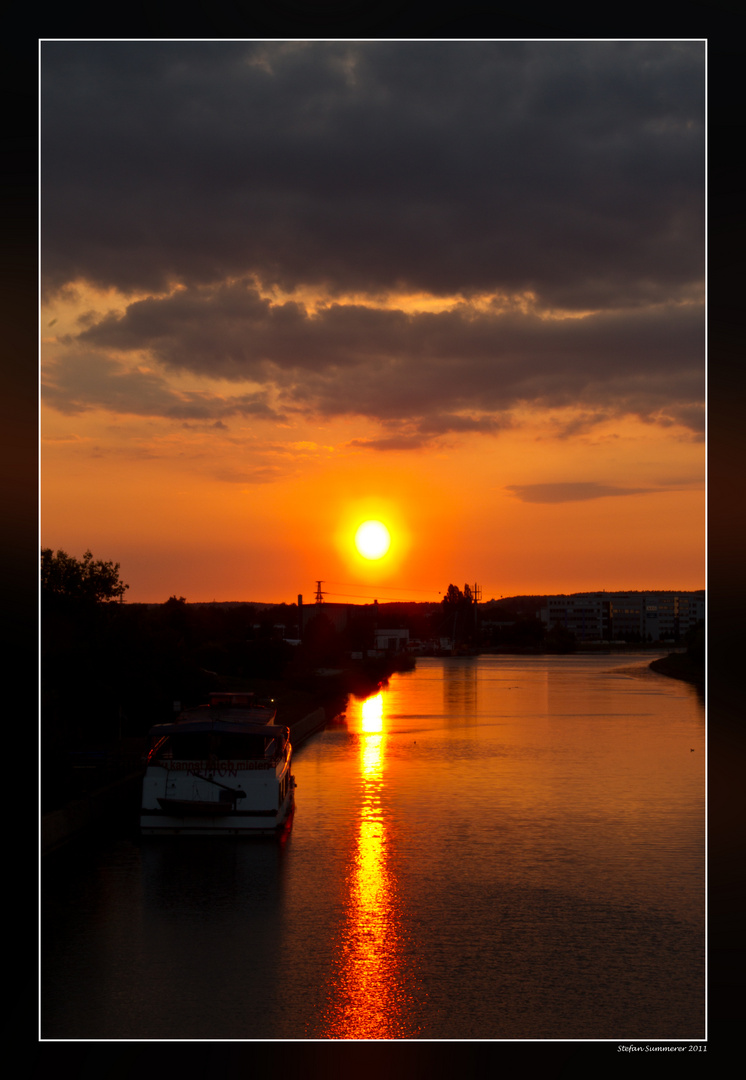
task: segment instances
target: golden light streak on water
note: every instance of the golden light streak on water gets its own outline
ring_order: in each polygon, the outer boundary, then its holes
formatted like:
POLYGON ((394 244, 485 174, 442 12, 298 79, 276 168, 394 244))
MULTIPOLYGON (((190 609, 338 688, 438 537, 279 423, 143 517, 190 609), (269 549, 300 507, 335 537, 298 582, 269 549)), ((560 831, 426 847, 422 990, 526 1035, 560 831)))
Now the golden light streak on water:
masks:
POLYGON ((379 694, 367 699, 362 703, 361 716, 361 721, 362 731, 367 733, 382 732, 383 728, 383 694, 379 692, 379 694))
POLYGON ((360 713, 360 757, 361 799, 355 850, 348 877, 347 920, 340 945, 336 986, 328 1037, 352 1039, 391 1039, 401 1034, 400 960, 399 912, 397 905, 397 885, 388 856, 386 817, 382 799, 385 782, 385 742, 383 693, 363 701, 360 713))

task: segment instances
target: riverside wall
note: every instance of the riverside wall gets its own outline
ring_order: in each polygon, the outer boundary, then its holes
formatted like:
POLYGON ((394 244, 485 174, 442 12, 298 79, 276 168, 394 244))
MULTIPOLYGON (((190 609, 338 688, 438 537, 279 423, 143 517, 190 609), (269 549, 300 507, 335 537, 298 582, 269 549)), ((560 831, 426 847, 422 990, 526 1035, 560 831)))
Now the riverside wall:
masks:
POLYGON ((326 710, 322 707, 318 707, 310 713, 295 722, 288 725, 290 730, 290 740, 294 750, 301 745, 312 735, 321 729, 325 724, 327 720, 326 710))

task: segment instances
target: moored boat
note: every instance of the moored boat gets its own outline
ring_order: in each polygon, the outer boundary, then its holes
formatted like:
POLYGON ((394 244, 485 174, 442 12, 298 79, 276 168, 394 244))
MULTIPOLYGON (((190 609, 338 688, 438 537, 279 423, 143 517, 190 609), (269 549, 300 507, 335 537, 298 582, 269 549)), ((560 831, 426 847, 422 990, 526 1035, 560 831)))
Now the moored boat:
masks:
POLYGON ((277 725, 275 707, 258 702, 252 693, 212 693, 209 704, 183 711, 174 722, 152 727, 143 785, 140 822, 142 834, 184 834, 188 835, 271 834, 287 825, 294 807, 294 779, 291 774, 292 748, 287 727, 277 725))

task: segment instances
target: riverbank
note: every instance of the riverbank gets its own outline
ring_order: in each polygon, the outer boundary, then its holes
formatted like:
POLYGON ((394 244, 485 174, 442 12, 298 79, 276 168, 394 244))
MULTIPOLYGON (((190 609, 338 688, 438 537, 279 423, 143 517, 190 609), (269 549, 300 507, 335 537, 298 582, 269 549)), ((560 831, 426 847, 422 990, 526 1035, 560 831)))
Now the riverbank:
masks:
POLYGON ((652 661, 649 666, 653 671, 692 684, 703 690, 705 686, 705 673, 704 664, 696 662, 686 652, 669 654, 669 655, 652 661))
POLYGON ((288 679, 288 686, 296 691, 304 691, 322 703, 339 698, 345 698, 349 695, 362 698, 372 695, 396 672, 413 671, 416 665, 416 658, 403 653, 341 660, 338 665, 293 673, 288 679))

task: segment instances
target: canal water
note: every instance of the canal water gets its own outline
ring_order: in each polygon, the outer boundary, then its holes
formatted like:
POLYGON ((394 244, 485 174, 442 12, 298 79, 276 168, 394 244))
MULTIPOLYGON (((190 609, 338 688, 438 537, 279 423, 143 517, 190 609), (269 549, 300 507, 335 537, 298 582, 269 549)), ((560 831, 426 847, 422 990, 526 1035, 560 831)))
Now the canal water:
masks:
POLYGON ((351 698, 346 713, 296 752, 297 810, 284 841, 139 837, 135 827, 45 858, 42 879, 41 1037, 45 1039, 413 1040, 702 1039, 705 1035, 705 732, 703 703, 694 688, 648 670, 649 654, 516 657, 424 658, 365 703, 351 698))

